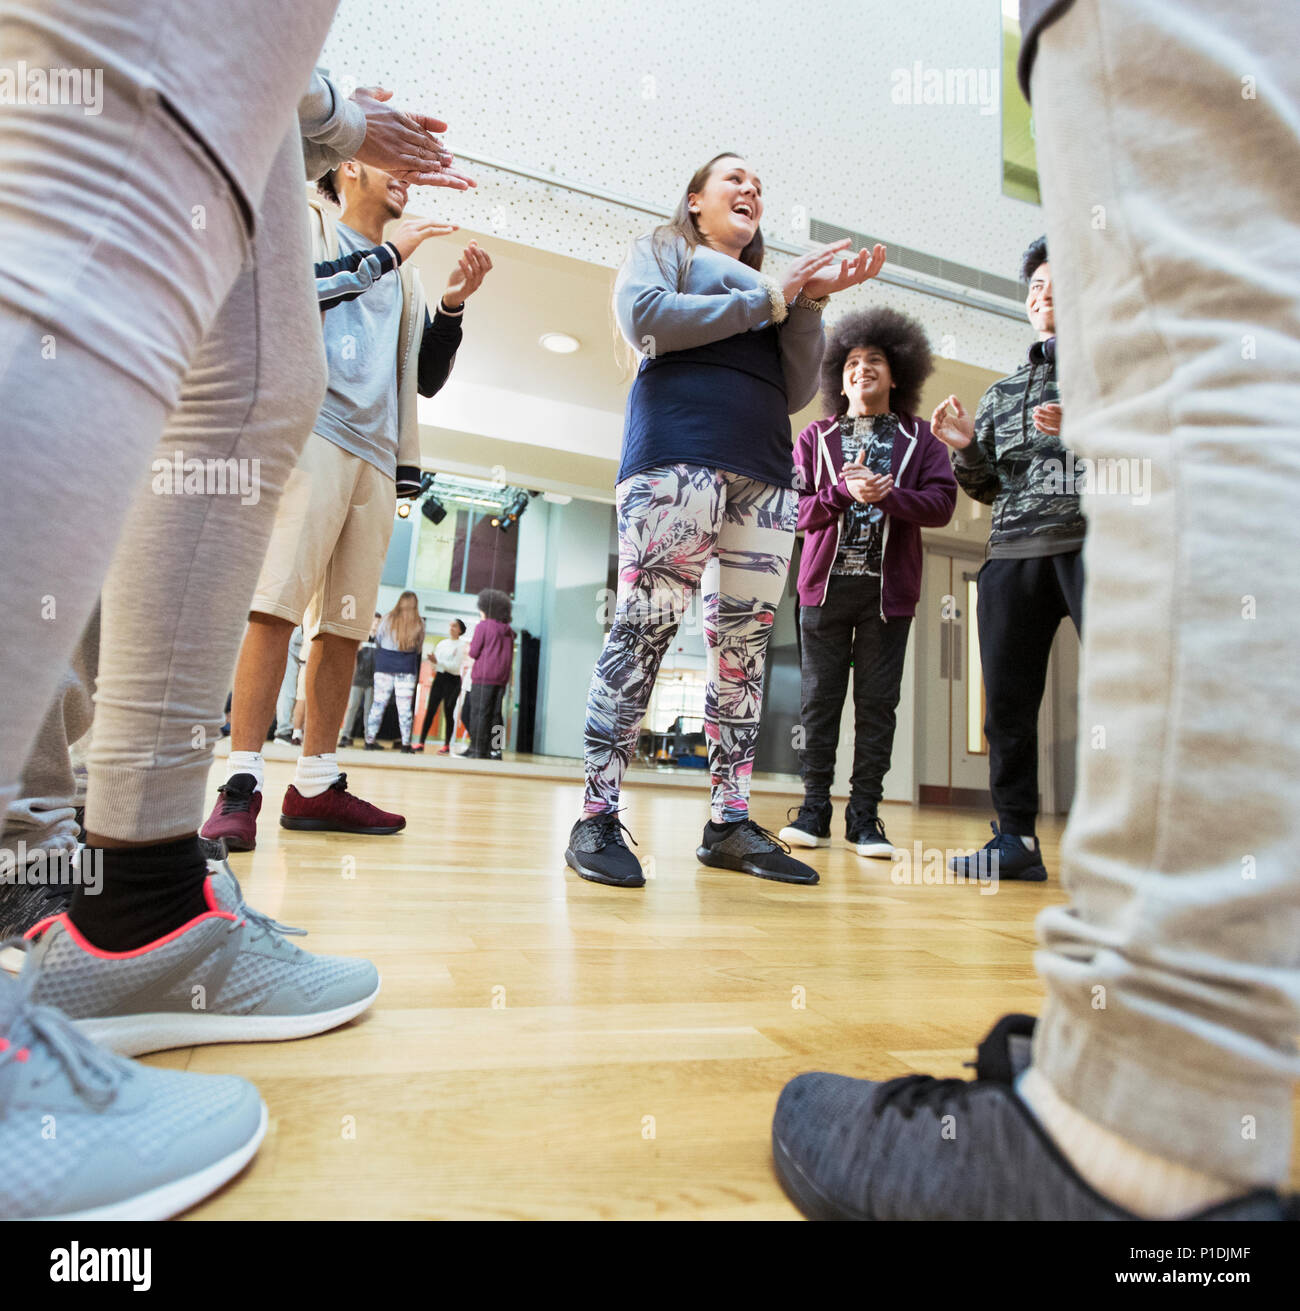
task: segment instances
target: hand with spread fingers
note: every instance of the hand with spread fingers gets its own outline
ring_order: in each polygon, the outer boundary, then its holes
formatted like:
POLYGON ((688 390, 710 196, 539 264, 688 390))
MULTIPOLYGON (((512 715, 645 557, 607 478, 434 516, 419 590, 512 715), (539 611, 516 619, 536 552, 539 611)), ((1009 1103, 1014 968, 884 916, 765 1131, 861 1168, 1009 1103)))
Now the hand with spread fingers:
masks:
POLYGON ((477 185, 472 179, 452 169, 454 159, 437 134, 447 131, 446 122, 431 116, 395 109, 389 103, 393 93, 382 87, 357 88, 351 98, 363 111, 366 121, 366 138, 354 156, 359 162, 383 170, 412 185, 438 186, 464 190, 477 185))
POLYGON ((802 287, 803 294, 810 299, 819 299, 862 283, 875 277, 884 266, 887 248, 877 243, 869 253, 864 247, 854 256, 850 253, 848 257, 841 259, 838 271, 828 267, 818 269, 802 287))

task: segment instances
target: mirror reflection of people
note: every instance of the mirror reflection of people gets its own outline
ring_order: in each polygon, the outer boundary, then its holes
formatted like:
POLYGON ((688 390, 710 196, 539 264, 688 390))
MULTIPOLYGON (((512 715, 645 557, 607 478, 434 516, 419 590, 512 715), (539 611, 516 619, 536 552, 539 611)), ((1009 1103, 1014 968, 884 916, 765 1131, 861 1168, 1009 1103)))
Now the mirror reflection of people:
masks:
POLYGON ((374 749, 384 714, 390 701, 395 701, 398 715, 401 751, 410 753, 414 702, 425 635, 425 623, 420 613, 418 595, 410 590, 402 592, 396 604, 381 622, 375 636, 374 696, 366 724, 366 749, 374 749))
POLYGON ((455 709, 460 695, 462 683, 461 672, 468 655, 469 644, 465 637, 466 627, 460 619, 453 619, 449 626, 449 635, 436 645, 432 659, 434 675, 430 686, 422 728, 418 740, 417 749, 422 750, 437 713, 441 709, 443 720, 444 741, 437 754, 448 755, 455 730, 455 709))

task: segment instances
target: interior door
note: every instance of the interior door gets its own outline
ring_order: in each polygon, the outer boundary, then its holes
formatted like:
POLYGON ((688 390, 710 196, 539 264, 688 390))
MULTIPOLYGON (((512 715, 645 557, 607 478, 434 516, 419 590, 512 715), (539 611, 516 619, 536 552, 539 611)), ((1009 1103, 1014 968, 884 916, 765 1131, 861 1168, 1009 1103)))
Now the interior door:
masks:
POLYGON ((929 548, 925 549, 922 593, 917 615, 918 798, 921 803, 983 807, 989 806, 987 744, 983 735, 984 693, 978 650, 975 580, 982 560, 979 555, 929 548))

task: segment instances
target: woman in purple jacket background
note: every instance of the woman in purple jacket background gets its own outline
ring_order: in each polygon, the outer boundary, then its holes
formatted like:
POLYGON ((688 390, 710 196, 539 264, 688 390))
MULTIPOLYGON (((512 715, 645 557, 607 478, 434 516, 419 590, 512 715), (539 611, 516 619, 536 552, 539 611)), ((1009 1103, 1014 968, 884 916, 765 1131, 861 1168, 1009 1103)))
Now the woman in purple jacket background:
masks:
POLYGON ((480 759, 500 759, 505 742, 502 706, 512 674, 515 633, 511 625, 512 605, 510 596, 499 589, 485 589, 477 598, 480 620, 475 629, 468 652, 469 672, 472 683, 468 713, 471 741, 465 757, 480 759))
POLYGON ((921 324, 896 310, 877 308, 844 315, 831 333, 822 365, 822 391, 831 416, 807 426, 796 441, 795 463, 802 476, 797 528, 805 534, 799 572, 803 805, 780 837, 805 848, 830 844, 831 793, 842 710, 852 667, 855 711, 855 748, 846 821, 846 840, 862 856, 890 857, 893 850, 877 812, 891 755, 907 641, 922 582, 921 527, 941 527, 952 518, 958 489, 946 448, 915 413, 934 362, 921 324))

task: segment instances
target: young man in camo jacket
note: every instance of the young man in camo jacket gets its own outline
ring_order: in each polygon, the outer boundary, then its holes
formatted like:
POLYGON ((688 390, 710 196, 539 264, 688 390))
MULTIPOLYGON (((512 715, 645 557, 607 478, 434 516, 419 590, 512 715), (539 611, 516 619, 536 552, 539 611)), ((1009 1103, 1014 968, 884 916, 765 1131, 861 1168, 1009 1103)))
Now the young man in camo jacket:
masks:
POLYGON ((956 873, 1040 881, 1047 877, 1035 831, 1038 808, 1037 723, 1049 655, 1057 629, 1067 614, 1081 632, 1085 522, 1070 472, 1073 467, 1061 439, 1061 411, 1056 371, 1052 279, 1045 238, 1039 238, 1025 253, 1020 277, 1028 286, 1026 312, 1037 337, 1020 369, 988 388, 972 420, 952 395, 935 410, 931 424, 935 436, 952 448, 957 482, 971 498, 994 507, 987 559, 978 576, 978 628, 986 698, 985 733, 989 743, 990 787, 998 821, 992 825, 994 836, 982 851, 949 862, 956 873))

